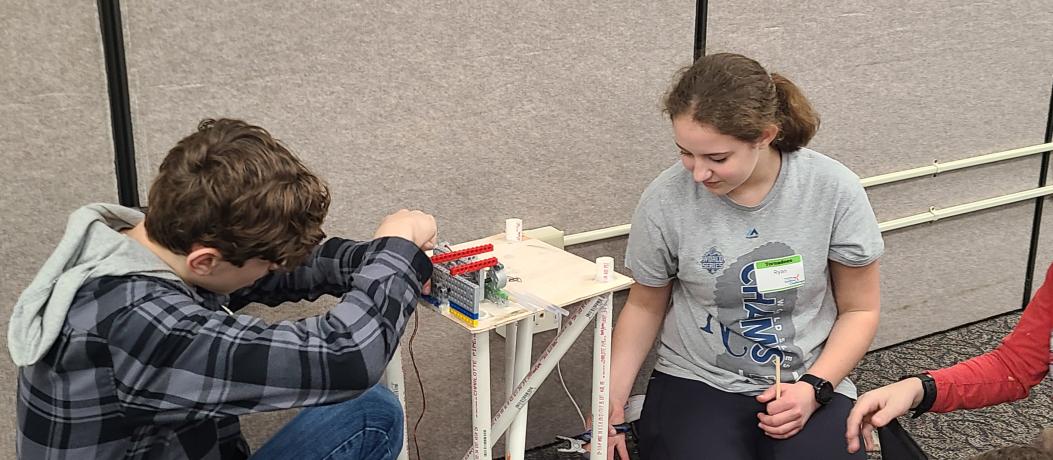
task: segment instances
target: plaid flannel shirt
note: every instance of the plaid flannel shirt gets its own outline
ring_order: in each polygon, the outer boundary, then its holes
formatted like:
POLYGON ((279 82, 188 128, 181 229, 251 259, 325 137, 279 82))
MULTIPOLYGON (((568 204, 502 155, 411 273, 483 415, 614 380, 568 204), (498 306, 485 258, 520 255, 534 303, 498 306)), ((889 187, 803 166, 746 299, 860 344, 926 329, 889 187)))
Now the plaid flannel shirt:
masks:
POLYGON ((147 276, 105 277, 91 280, 80 288, 59 337, 42 361, 19 370, 17 406, 19 457, 36 459, 210 459, 247 458, 250 449, 241 433, 237 415, 344 401, 355 397, 378 382, 399 341, 432 268, 429 258, 411 242, 397 237, 361 242, 332 238, 320 245, 303 265, 288 272, 275 272, 229 297, 191 288, 185 284, 147 276), (324 315, 269 324, 248 315, 230 315, 221 308, 225 303, 232 311, 254 301, 274 307, 284 302, 316 299, 325 294, 341 297, 340 302, 324 315))

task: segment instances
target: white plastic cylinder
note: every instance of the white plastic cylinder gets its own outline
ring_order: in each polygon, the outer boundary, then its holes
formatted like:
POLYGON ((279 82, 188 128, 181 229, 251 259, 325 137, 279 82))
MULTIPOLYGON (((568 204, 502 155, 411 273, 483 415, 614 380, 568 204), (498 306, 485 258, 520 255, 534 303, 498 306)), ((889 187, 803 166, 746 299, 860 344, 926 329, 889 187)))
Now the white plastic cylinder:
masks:
MULTIPOLYGON (((397 397, 402 407, 406 408, 405 399, 405 384, 404 373, 402 368, 401 347, 397 347, 386 369, 385 373, 382 377, 381 383, 388 387, 397 397)), ((404 436, 403 439, 402 449, 398 456, 398 460, 408 460, 407 440, 408 436, 404 436)), ((403 421, 403 432, 408 434, 408 427, 406 418, 404 414, 403 421)), ((404 408, 404 413, 407 412, 404 408)))
POLYGON ((611 257, 600 257, 596 259, 596 272, 595 281, 602 283, 612 282, 614 269, 614 259, 611 257))
MULTIPOLYGON (((511 398, 518 383, 515 377, 516 351, 517 323, 513 322, 504 326, 505 334, 504 338, 506 347, 505 354, 505 366, 504 373, 506 386, 505 399, 511 398)), ((506 437, 506 452, 510 451, 508 448, 510 438, 506 437)))
POLYGON ((471 383, 472 399, 473 451, 475 460, 491 460, 491 415, 489 331, 472 334, 471 363, 471 371, 472 379, 471 383))
POLYGON ((505 220, 505 239, 508 241, 522 241, 523 224, 521 219, 515 218, 510 218, 505 220))
POLYGON ((593 430, 590 446, 591 450, 591 458, 601 459, 606 456, 607 450, 608 432, 601 427, 609 427, 610 378, 612 327, 612 306, 613 300, 612 293, 602 295, 607 297, 601 309, 597 313, 594 337, 593 370, 592 415, 593 427, 600 427, 593 430))
MULTIPOLYGON (((515 385, 518 386, 525 378, 532 366, 532 340, 534 325, 534 319, 532 316, 519 321, 517 331, 514 373, 515 385)), ((507 448, 506 457, 510 460, 523 460, 525 455, 528 407, 525 401, 522 407, 509 428, 507 440, 507 448)))

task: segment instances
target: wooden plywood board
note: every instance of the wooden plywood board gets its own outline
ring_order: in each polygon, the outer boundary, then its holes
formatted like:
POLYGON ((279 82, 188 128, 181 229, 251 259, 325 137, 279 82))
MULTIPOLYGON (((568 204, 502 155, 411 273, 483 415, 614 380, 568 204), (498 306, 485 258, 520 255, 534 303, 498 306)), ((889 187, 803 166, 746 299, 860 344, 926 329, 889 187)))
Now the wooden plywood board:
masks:
MULTIPOLYGON (((497 257, 510 278, 516 278, 521 281, 508 282, 508 290, 527 293, 560 307, 564 307, 598 295, 622 289, 632 284, 633 280, 624 275, 613 272, 611 282, 603 283, 595 281, 596 267, 595 263, 538 240, 506 241, 503 234, 493 236, 452 246, 456 250, 489 243, 494 245, 494 251, 479 256, 485 257, 497 257)), ((471 327, 447 312, 441 314, 473 333, 490 330, 532 316, 535 312, 514 302, 502 306, 486 301, 480 307, 481 317, 477 326, 471 327)), ((422 301, 422 305, 435 309, 432 305, 422 301)))

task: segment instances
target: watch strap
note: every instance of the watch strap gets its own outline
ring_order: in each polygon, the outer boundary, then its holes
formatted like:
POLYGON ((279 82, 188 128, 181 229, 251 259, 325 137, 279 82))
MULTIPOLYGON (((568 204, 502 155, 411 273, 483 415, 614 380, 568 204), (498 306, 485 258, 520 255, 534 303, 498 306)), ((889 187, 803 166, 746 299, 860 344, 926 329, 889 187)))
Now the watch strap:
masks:
POLYGON ((921 381, 923 390, 923 395, 921 400, 917 406, 913 408, 912 418, 916 418, 929 411, 934 404, 937 394, 937 389, 935 381, 929 374, 925 373, 905 376, 899 380, 905 380, 911 378, 917 378, 921 381))
POLYGON ((816 401, 822 405, 825 404, 820 397, 821 388, 825 385, 829 385, 832 393, 832 384, 829 382, 819 377, 812 374, 803 374, 798 380, 798 382, 803 382, 807 383, 813 387, 815 392, 814 396, 816 401))

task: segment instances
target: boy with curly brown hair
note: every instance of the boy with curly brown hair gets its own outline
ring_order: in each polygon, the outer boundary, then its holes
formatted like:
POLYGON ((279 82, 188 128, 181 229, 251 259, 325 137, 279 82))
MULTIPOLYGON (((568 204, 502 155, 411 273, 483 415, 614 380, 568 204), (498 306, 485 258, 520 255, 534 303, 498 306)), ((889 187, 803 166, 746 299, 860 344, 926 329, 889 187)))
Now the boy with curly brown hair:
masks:
POLYGON ((219 459, 247 458, 250 452, 239 426, 238 415, 297 407, 308 407, 261 448, 253 458, 395 458, 402 444, 402 411, 391 392, 376 385, 392 355, 433 267, 423 251, 435 244, 435 219, 423 212, 402 210, 385 218, 369 242, 326 237, 321 228, 330 203, 328 187, 266 130, 235 119, 206 120, 168 152, 150 189, 148 214, 112 204, 91 204, 72 213, 64 237, 16 304, 9 329, 9 350, 19 369, 17 405, 19 458, 219 459), (270 324, 235 311, 254 301, 268 305, 314 299, 329 294, 341 300, 324 315, 270 324))

